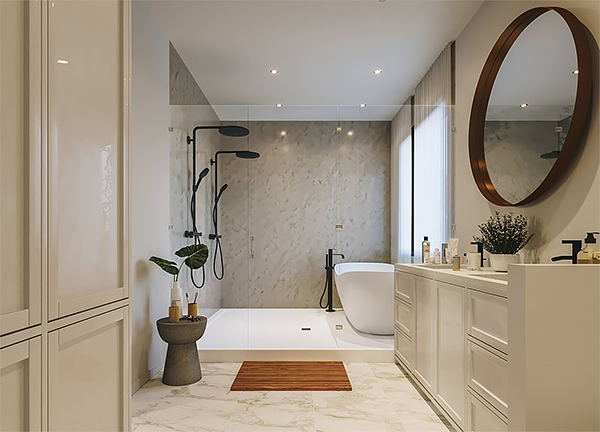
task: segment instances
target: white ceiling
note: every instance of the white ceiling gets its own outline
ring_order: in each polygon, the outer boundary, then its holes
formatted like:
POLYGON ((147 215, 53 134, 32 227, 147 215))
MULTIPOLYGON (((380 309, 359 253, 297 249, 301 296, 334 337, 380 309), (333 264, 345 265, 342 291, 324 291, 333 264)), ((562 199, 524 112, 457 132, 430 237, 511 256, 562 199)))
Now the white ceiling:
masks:
MULTIPOLYGON (((250 110, 253 119, 309 119, 324 119, 337 111, 336 105, 349 106, 343 112, 354 119, 391 119, 401 104, 411 95, 416 85, 449 41, 454 40, 481 5, 484 0, 356 1, 252 1, 202 1, 158 0, 147 3, 212 105, 263 105, 267 107, 250 110), (294 105, 322 108, 296 108, 296 114, 289 114, 289 108, 294 105), (353 107, 365 102, 368 107, 356 112, 353 107), (270 109, 277 103, 284 103, 284 108, 277 110, 270 109), (372 71, 379 67, 384 73, 376 77, 372 71), (268 73, 273 67, 281 72, 274 76, 268 73)), ((222 120, 246 119, 248 111, 227 107, 215 107, 222 120)))

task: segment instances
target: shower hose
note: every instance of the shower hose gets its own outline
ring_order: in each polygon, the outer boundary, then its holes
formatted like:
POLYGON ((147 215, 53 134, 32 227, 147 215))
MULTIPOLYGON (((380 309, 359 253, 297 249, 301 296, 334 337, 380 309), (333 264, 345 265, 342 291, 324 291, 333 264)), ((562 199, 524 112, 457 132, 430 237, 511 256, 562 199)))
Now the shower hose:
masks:
POLYGON ((224 277, 224 265, 222 249, 220 237, 217 231, 217 210, 218 200, 214 203, 213 212, 213 224, 215 228, 215 245, 213 259, 213 272, 217 280, 222 280, 224 277), (220 277, 217 271, 217 258, 219 259, 220 265, 220 277))
MULTIPOLYGON (((195 245, 201 244, 199 239, 196 235, 197 231, 196 222, 196 191, 193 191, 190 205, 192 222, 192 228, 194 244, 195 245)), ((195 281, 194 276, 194 270, 190 269, 191 281, 195 288, 200 289, 205 285, 206 279, 205 269, 202 265, 202 282, 199 286, 195 281)))
POLYGON ((326 271, 326 276, 325 285, 319 303, 320 308, 322 309, 326 309, 330 306, 328 301, 324 306, 322 303, 327 290, 329 279, 329 273, 330 272, 326 271))

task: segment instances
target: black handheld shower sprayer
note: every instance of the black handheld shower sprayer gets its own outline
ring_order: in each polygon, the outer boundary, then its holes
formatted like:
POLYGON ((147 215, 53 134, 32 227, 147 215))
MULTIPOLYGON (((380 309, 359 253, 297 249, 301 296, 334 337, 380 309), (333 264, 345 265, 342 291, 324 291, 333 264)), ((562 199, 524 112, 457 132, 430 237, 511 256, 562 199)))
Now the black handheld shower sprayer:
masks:
POLYGON ((214 159, 211 159, 210 163, 214 166, 214 174, 215 194, 213 208, 213 217, 214 233, 209 235, 209 239, 215 240, 215 245, 213 257, 213 273, 218 280, 222 280, 224 276, 224 263, 221 242, 222 235, 219 234, 218 229, 218 204, 224 191, 227 189, 228 185, 224 184, 217 192, 218 182, 218 156, 221 154, 232 154, 241 159, 255 159, 260 157, 260 154, 256 152, 245 150, 233 150, 229 151, 219 151, 215 153, 214 159), (217 269, 217 259, 219 259, 220 265, 220 273, 217 269))

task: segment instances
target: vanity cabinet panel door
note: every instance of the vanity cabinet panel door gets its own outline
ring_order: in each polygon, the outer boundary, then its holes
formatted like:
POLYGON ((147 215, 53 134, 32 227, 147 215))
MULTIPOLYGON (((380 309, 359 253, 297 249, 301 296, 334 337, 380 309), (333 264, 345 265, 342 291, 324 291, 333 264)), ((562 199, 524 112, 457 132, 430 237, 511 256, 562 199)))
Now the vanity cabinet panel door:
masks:
POLYGON ((436 318, 437 314, 436 287, 434 280, 414 276, 415 290, 415 311, 416 315, 415 342, 415 354, 414 373, 417 378, 432 394, 435 394, 435 373, 436 345, 436 318))
POLYGON ((469 290, 468 295, 468 333, 474 337, 508 355, 508 300, 505 298, 473 290, 469 290))
POLYGON ((410 305, 412 305, 414 301, 414 277, 413 275, 396 270, 395 273, 395 296, 410 305))
POLYGON ((129 393, 128 308, 126 307, 97 316, 49 333, 48 338, 49 404, 48 411, 49 431, 82 431, 86 430, 107 431, 126 431, 129 427, 129 393))
POLYGON ((41 378, 41 336, 9 346, 0 350, 0 431, 41 431, 41 405, 42 401, 41 378))
POLYGON ((440 282, 437 282, 437 351, 436 398, 459 426, 463 427, 465 415, 466 393, 465 377, 466 373, 466 334, 465 329, 466 289, 462 287, 440 282))
POLYGON ((48 38, 49 174, 49 320, 56 319, 128 297, 127 288, 127 246, 127 198, 128 84, 129 2, 122 0, 53 0, 48 7, 48 38))
POLYGON ((0 197, 0 334, 7 334, 41 323, 42 255, 42 145, 41 122, 42 92, 41 88, 42 12, 42 1, 0 1, 0 197))

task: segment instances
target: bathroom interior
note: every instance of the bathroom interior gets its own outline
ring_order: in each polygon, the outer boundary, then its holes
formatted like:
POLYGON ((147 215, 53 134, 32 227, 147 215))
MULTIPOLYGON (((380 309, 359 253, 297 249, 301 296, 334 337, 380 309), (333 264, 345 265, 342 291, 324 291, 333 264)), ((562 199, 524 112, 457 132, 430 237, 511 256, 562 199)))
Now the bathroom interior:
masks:
POLYGON ((0 270, 0 431, 402 431, 600 431, 600 167, 599 76, 600 1, 408 0, 307 1, 289 0, 4 0, 0 2, 0 270))

